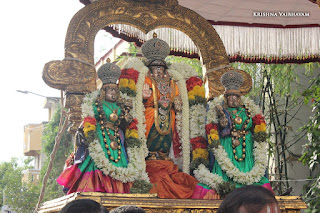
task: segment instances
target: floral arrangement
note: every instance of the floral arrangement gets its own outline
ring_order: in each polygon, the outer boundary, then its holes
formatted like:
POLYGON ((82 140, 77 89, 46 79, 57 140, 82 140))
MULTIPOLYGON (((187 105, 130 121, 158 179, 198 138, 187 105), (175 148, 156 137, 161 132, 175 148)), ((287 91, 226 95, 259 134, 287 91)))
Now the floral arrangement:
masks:
POLYGON ((138 80, 139 74, 140 73, 136 70, 132 68, 130 69, 123 69, 119 79, 119 89, 122 93, 126 93, 128 95, 132 97, 136 96, 136 84, 138 80))
POLYGON ((200 78, 196 77, 191 77, 186 81, 187 89, 188 93, 189 105, 192 106, 199 103, 205 105, 206 103, 205 95, 205 91, 204 87, 203 82, 200 78))
POLYGON ((210 123, 205 126, 206 133, 208 137, 208 143, 210 146, 211 147, 218 147, 216 146, 220 144, 220 143, 218 131, 218 125, 216 124, 210 123))
MULTIPOLYGON (((93 105, 99 94, 99 91, 95 91, 95 92, 88 94, 84 97, 83 102, 81 106, 82 108, 83 126, 83 130, 87 139, 88 143, 88 149, 92 158, 96 165, 103 173, 103 174, 108 175, 115 179, 125 183, 128 182, 132 182, 136 180, 144 180, 149 182, 148 176, 145 172, 145 169, 141 163, 141 158, 143 151, 135 146, 128 147, 127 152, 128 158, 131 160, 128 164, 127 168, 117 167, 112 164, 106 156, 99 142, 97 137, 88 137, 95 133, 96 125, 96 120, 94 117, 93 105)), ((134 130, 137 122, 134 119, 129 126, 130 130, 134 130)), ((132 134, 129 133, 128 137, 129 136, 128 140, 136 136, 134 133, 132 134)))
POLYGON ((186 81, 186 85, 188 93, 189 104, 190 110, 190 142, 192 146, 192 157, 191 168, 192 170, 196 168, 201 164, 209 165, 208 164, 209 153, 207 149, 208 144, 206 140, 205 123, 205 116, 206 106, 205 91, 204 87, 203 82, 200 78, 192 76, 186 81))
POLYGON ((260 115, 262 114, 256 114, 252 119, 254 127, 254 136, 255 140, 261 142, 261 141, 265 141, 267 137, 266 129, 266 125, 265 121, 264 116, 260 115))
MULTIPOLYGON (((251 171, 246 173, 240 171, 231 161, 224 149, 219 142, 219 137, 217 129, 218 118, 216 113, 215 106, 221 105, 224 99, 222 95, 221 97, 216 98, 208 104, 209 110, 207 116, 208 123, 205 128, 208 136, 209 146, 210 151, 214 153, 216 159, 221 167, 222 170, 226 172, 226 174, 236 182, 249 185, 259 181, 264 176, 267 165, 267 154, 265 150, 267 144, 264 140, 258 140, 255 136, 257 134, 266 134, 265 122, 259 107, 254 104, 253 101, 246 97, 241 97, 242 103, 248 107, 253 117, 253 121, 255 132, 254 139, 254 144, 253 155, 255 160, 255 164, 251 171), (213 146, 210 144, 214 144, 213 146)), ((195 177, 201 182, 215 189, 219 188, 224 182, 223 178, 216 174, 211 173, 204 165, 200 165, 194 172, 195 177)))

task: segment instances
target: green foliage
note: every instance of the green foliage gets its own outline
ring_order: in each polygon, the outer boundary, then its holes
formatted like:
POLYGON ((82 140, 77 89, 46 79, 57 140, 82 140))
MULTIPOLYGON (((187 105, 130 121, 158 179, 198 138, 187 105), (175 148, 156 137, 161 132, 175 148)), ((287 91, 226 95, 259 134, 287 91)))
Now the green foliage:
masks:
POLYGON ((128 138, 126 139, 126 143, 129 148, 135 148, 133 147, 140 148, 141 146, 141 140, 140 140, 137 138, 129 137, 131 138, 128 138))
POLYGON ((221 199, 225 198, 227 194, 231 192, 236 189, 236 185, 233 183, 225 181, 222 182, 222 183, 218 185, 216 190, 220 195, 221 199))
POLYGON ((168 64, 173 63, 183 63, 187 64, 193 68, 197 72, 199 77, 202 77, 202 66, 200 60, 196 59, 197 58, 192 59, 183 57, 173 56, 168 56, 167 58, 166 56, 166 61, 168 64))
MULTIPOLYGON (((319 67, 319 63, 310 63, 302 65, 296 64, 254 64, 234 63, 232 67, 243 70, 249 73, 252 77, 252 91, 247 95, 260 104, 259 105, 266 117, 269 133, 267 139, 270 145, 269 150, 270 155, 274 155, 276 160, 276 179, 288 180, 287 167, 289 157, 288 154, 296 155, 289 148, 298 142, 303 138, 306 131, 311 131, 311 127, 315 129, 310 123, 301 132, 292 131, 291 123, 299 120, 296 118, 303 103, 302 95, 311 97, 305 98, 305 103, 315 97, 315 93, 319 93, 319 85, 315 85, 316 81, 312 80, 309 85, 300 83, 300 79, 310 79, 310 75, 314 75, 314 70, 319 67), (289 132, 293 139, 289 141, 288 136, 289 132), (312 92, 307 88, 313 88, 312 92)), ((315 147, 308 150, 301 159, 306 164, 314 165, 314 159, 319 159, 319 155, 314 153, 319 153, 319 147, 315 147), (314 157, 309 159, 310 156, 314 157)), ((289 182, 282 183, 278 182, 276 186, 279 194, 284 193, 289 186, 289 182)))
POLYGON ((149 192, 151 189, 153 185, 152 184, 147 182, 143 180, 136 180, 133 184, 131 188, 130 189, 130 193, 137 193, 144 194, 149 193, 149 192))
MULTIPOLYGON (((305 97, 304 101, 307 105, 311 101, 311 105, 313 114, 310 118, 308 123, 300 129, 307 132, 308 142, 304 145, 303 154, 299 160, 305 165, 309 166, 310 170, 315 170, 313 169, 319 168, 320 160, 320 125, 319 127, 320 121, 320 74, 311 80, 311 86, 301 94, 305 97)), ((320 190, 320 174, 318 174, 317 179, 306 186, 307 192, 304 197, 309 206, 308 212, 317 212, 320 208, 320 196, 319 198, 320 190)))
MULTIPOLYGON (((61 173, 64 167, 65 162, 67 158, 73 150, 73 146, 72 139, 71 135, 66 131, 63 135, 60 144, 59 148, 56 154, 52 169, 50 173, 48 181, 46 185, 46 189, 45 194, 44 201, 53 199, 64 195, 62 191, 62 187, 55 181, 61 173)), ((59 108, 55 114, 50 122, 46 125, 43 133, 42 144, 42 152, 46 155, 46 159, 43 166, 41 170, 41 180, 42 180, 47 170, 49 163, 51 154, 55 143, 55 139, 58 133, 59 125, 61 114, 61 108, 59 108)))
POLYGON ((202 164, 207 167, 209 167, 209 161, 203 158, 199 157, 197 158, 192 161, 190 166, 191 170, 194 170, 198 168, 200 164, 202 164))
POLYGON ((30 168, 29 164, 31 159, 27 158, 25 161, 21 162, 16 158, 12 158, 10 162, 6 162, 0 163, 0 192, 1 196, 4 200, 5 204, 1 199, 1 206, 6 205, 10 206, 11 210, 15 211, 19 213, 32 212, 37 204, 37 199, 39 195, 39 186, 33 183, 31 179, 29 182, 22 182, 22 178, 25 170, 30 168))

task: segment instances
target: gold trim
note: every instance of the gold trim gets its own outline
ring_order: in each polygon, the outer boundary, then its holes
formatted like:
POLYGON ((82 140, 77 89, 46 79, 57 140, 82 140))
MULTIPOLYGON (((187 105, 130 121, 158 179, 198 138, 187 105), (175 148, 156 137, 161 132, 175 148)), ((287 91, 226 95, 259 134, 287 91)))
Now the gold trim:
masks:
MULTIPOLYGON (((135 205, 143 208, 147 212, 153 212, 178 213, 182 212, 201 213, 206 212, 211 213, 216 212, 220 205, 223 200, 205 200, 183 199, 161 199, 156 197, 156 194, 113 194, 109 193, 89 192, 83 192, 79 193, 75 193, 50 201, 43 203, 38 212, 44 213, 51 212, 58 212, 65 205, 73 200, 78 199, 92 199, 100 203, 104 206, 108 208, 109 211, 117 207, 125 205, 135 205)), ((298 196, 275 196, 280 206, 281 212, 289 212, 298 213, 302 209, 306 209, 307 206, 302 199, 298 196)))
POLYGON ((160 135, 168 135, 172 128, 172 121, 171 123, 172 117, 172 112, 171 108, 173 101, 175 97, 175 87, 174 82, 173 80, 169 81, 171 82, 171 85, 169 86, 173 87, 172 94, 170 102, 169 109, 170 117, 168 130, 164 131, 161 130, 159 124, 158 104, 158 99, 156 87, 157 83, 155 81, 151 76, 150 79, 152 80, 152 84, 154 103, 154 109, 155 125, 156 129, 160 135))

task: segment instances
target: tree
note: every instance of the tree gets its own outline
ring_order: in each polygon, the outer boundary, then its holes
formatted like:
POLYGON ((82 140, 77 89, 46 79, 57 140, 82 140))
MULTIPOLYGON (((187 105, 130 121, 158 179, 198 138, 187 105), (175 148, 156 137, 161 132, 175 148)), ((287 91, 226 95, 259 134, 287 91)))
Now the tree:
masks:
MULTIPOLYGON (((46 188, 45 194, 44 201, 53 199, 64 195, 62 188, 56 181, 56 180, 61 173, 64 167, 65 162, 68 156, 72 153, 73 149, 72 137, 68 131, 65 131, 61 140, 59 148, 56 154, 52 169, 49 175, 49 178, 45 188, 46 188)), ((45 127, 42 138, 42 152, 46 155, 46 159, 43 166, 41 170, 41 180, 43 179, 44 175, 47 170, 50 159, 50 155, 52 152, 55 143, 55 139, 58 133, 59 125, 61 114, 61 107, 59 107, 57 111, 54 115, 52 119, 45 127)))
MULTIPOLYGON (((313 171, 319 169, 320 159, 320 75, 319 73, 315 79, 314 77, 311 81, 311 86, 303 92, 302 96, 303 95, 305 99, 305 104, 312 102, 311 108, 312 107, 313 116, 310 117, 308 123, 300 129, 307 132, 308 142, 305 144, 302 157, 300 159, 304 165, 308 165, 310 170, 313 171)), ((309 206, 308 212, 318 212, 320 208, 320 174, 318 173, 314 179, 306 186, 306 193, 304 197, 309 206)))
POLYGON ((292 160, 296 160, 301 156, 300 153, 293 153, 290 148, 299 142, 305 137, 306 133, 305 131, 294 131, 291 125, 299 122, 297 115, 299 114, 304 103, 300 94, 311 85, 304 85, 299 82, 303 78, 309 78, 310 73, 310 69, 304 69, 304 65, 290 64, 244 64, 236 63, 234 66, 248 72, 253 77, 253 89, 248 95, 258 103, 263 111, 269 124, 270 139, 269 140, 269 150, 270 156, 274 156, 276 164, 275 167, 275 178, 280 181, 273 184, 273 188, 277 191, 279 195, 286 193, 291 190, 288 180, 288 163, 292 160))
POLYGON ((0 164, 0 192, 4 198, 1 202, 1 206, 7 205, 13 210, 19 213, 33 212, 39 192, 39 185, 35 184, 30 180, 26 182, 22 182, 22 178, 24 175, 23 171, 32 168, 29 166, 30 158, 25 159, 22 163, 16 158, 12 158, 10 162, 4 162, 0 164))

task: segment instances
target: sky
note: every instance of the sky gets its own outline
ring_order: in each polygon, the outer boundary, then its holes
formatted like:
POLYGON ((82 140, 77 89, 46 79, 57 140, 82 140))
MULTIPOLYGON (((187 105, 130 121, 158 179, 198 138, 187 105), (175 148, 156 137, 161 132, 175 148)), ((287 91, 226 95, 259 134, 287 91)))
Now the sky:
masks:
POLYGON ((54 60, 62 60, 64 57, 64 41, 68 26, 71 19, 84 5, 77 0, 34 0, 32 1, 20 0, 2 2, 0 9, 1 31, 0 35, 1 73, 1 82, 0 86, 1 98, 0 110, 2 114, 2 122, 0 122, 1 145, 0 152, 0 162, 9 161, 11 157, 23 157, 24 125, 31 124, 37 124, 48 120, 48 110, 43 108, 44 106, 45 98, 36 95, 19 93, 15 90, 25 90, 48 97, 60 97, 60 91, 52 88, 45 84, 42 78, 42 71, 45 63, 54 60))

